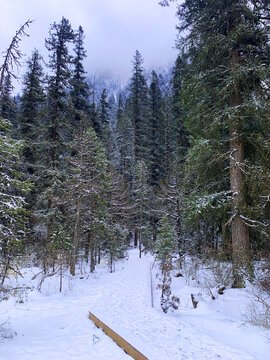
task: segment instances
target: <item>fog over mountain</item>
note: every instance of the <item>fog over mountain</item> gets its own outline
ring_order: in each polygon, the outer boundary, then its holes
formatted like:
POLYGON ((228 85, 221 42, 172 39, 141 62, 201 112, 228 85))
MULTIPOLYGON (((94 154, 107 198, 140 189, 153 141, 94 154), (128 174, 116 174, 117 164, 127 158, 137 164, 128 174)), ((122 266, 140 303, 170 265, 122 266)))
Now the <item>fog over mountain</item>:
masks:
MULTIPOLYGON (((168 8, 163 8, 158 4, 158 0, 101 0, 97 1, 89 0, 68 1, 40 0, 12 0, 1 4, 0 23, 0 45, 2 52, 6 49, 19 26, 28 19, 34 19, 34 22, 28 30, 29 37, 23 39, 21 46, 22 52, 26 55, 25 60, 30 56, 34 48, 38 49, 46 61, 48 60, 48 53, 45 47, 45 40, 48 36, 48 29, 53 22, 58 23, 63 16, 69 19, 73 28, 77 29, 81 24, 85 34, 85 46, 87 50, 87 58, 85 62, 85 67, 89 74, 94 74, 98 72, 111 72, 122 81, 128 81, 132 68, 131 61, 136 49, 140 51, 145 61, 144 68, 150 70, 159 66, 166 66, 175 60, 177 51, 174 49, 176 36, 175 27, 177 23, 175 4, 168 8)), ((20 75, 24 72, 24 68, 20 71, 20 75)), ((21 89, 18 84, 16 90, 21 89)))

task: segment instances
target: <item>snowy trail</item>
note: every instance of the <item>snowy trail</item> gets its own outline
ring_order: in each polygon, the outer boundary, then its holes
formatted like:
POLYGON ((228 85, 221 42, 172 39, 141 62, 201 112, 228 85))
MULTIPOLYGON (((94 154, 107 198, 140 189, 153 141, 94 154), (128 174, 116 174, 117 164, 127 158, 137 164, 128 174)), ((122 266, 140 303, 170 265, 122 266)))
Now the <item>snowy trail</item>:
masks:
POLYGON ((156 360, 203 359, 248 360, 267 360, 267 355, 253 350, 250 346, 240 345, 235 337, 237 333, 240 341, 242 329, 236 328, 230 337, 231 328, 233 324, 229 323, 229 327, 222 333, 222 323, 202 318, 203 323, 207 320, 214 329, 208 330, 200 321, 190 321, 188 316, 180 313, 176 315, 164 314, 159 310, 159 305, 156 300, 156 309, 151 308, 150 279, 149 271, 150 263, 146 256, 139 260, 137 251, 131 251, 127 265, 122 271, 120 278, 117 273, 112 274, 112 284, 104 289, 102 299, 96 302, 93 308, 97 315, 117 332, 151 359, 156 360))
POLYGON ((79 275, 70 283, 66 282, 64 295, 56 293, 56 279, 51 279, 51 287, 47 285, 41 294, 36 291, 30 292, 28 300, 24 303, 16 303, 14 299, 0 303, 0 324, 10 317, 10 325, 18 334, 11 340, 0 341, 0 360, 52 360, 56 359, 71 360, 77 359, 110 360, 132 359, 88 319, 88 311, 92 312, 121 336, 129 342, 151 360, 269 360, 270 344, 257 328, 250 326, 243 326, 239 321, 235 321, 205 305, 195 310, 189 306, 179 292, 182 301, 179 311, 171 314, 164 314, 159 308, 159 290, 154 289, 154 302, 155 308, 151 308, 150 264, 153 258, 143 255, 142 259, 138 259, 138 249, 129 251, 129 259, 118 262, 114 273, 110 274, 105 267, 94 275, 80 279, 79 275))

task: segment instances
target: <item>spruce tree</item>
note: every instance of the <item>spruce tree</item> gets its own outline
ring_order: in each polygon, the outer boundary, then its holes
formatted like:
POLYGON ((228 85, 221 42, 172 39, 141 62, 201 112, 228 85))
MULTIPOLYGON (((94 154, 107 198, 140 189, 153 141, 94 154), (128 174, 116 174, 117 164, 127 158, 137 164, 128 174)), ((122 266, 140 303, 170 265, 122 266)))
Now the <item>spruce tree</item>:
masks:
POLYGON ((134 194, 133 205, 133 212, 134 224, 136 228, 135 231, 135 236, 137 233, 139 245, 139 257, 141 257, 142 251, 142 246, 144 241, 142 237, 143 230, 149 221, 149 207, 150 187, 148 183, 149 176, 149 172, 145 162, 141 160, 142 161, 137 161, 135 168, 134 181, 134 186, 133 190, 134 194))
POLYGON ((182 42, 188 51, 189 63, 189 71, 185 86, 187 90, 184 97, 187 102, 186 125, 191 134, 192 140, 192 148, 189 155, 201 170, 197 173, 201 179, 205 177, 205 185, 196 188, 202 193, 207 193, 209 202, 213 198, 212 206, 227 202, 225 198, 230 194, 231 206, 231 212, 229 221, 231 229, 234 278, 234 287, 244 286, 243 275, 251 272, 249 227, 257 220, 248 218, 248 190, 247 185, 249 153, 253 146, 250 140, 254 134, 261 133, 265 122, 269 121, 263 110, 266 106, 265 99, 262 95, 267 75, 269 33, 268 28, 261 23, 261 15, 257 8, 251 2, 242 0, 236 1, 215 1, 211 0, 204 2, 192 0, 179 5, 178 14, 180 21, 179 30, 190 30, 182 42))
POLYGON ((75 266, 78 250, 84 249, 87 261, 90 253, 90 269, 92 273, 95 268, 95 252, 101 249, 103 238, 107 232, 107 216, 109 181, 109 176, 107 170, 107 162, 104 150, 100 141, 97 137, 93 128, 82 127, 83 122, 85 124, 89 121, 84 117, 81 121, 81 126, 74 138, 72 145, 75 154, 69 159, 71 167, 71 171, 66 184, 65 188, 67 196, 65 198, 70 207, 69 218, 69 233, 73 233, 73 246, 70 270, 71 274, 75 275, 75 266))
POLYGON ((55 168, 59 160, 59 156, 64 152, 64 143, 62 139, 68 134, 65 134, 69 131, 68 126, 65 122, 65 115, 67 115, 67 88, 68 90, 71 75, 70 66, 72 63, 72 58, 69 53, 68 46, 74 39, 74 33, 68 20, 63 17, 59 24, 54 23, 51 27, 49 33, 49 38, 45 40, 46 47, 50 53, 49 56, 49 68, 52 74, 48 77, 48 125, 49 157, 49 161, 52 167, 55 168))
POLYGON ((187 69, 187 63, 184 55, 178 55, 173 69, 172 84, 172 101, 171 109, 173 118, 173 122, 172 137, 174 149, 178 162, 184 162, 186 153, 188 149, 189 144, 188 137, 188 132, 184 123, 185 118, 184 117, 185 108, 182 96, 182 91, 184 83, 185 74, 187 69))
POLYGON ((24 76, 23 83, 23 92, 20 100, 21 102, 19 128, 19 132, 26 144, 23 153, 25 161, 27 165, 27 173, 33 174, 37 170, 35 165, 37 165, 39 149, 40 129, 41 115, 45 105, 44 80, 44 72, 41 63, 42 59, 38 51, 36 50, 32 53, 32 57, 27 62, 27 70, 24 76))
POLYGON ((23 253, 25 249, 27 234, 27 225, 28 221, 27 216, 25 196, 30 191, 30 183, 24 180, 19 168, 21 164, 20 154, 24 145, 22 141, 14 140, 11 136, 12 126, 9 120, 0 118, 0 191, 1 195, 0 208, 0 282, 3 284, 9 269, 17 265, 13 263, 17 255, 23 253))
POLYGON ((149 90, 150 116, 150 124, 149 145, 150 159, 149 163, 150 175, 150 185, 158 185, 160 178, 164 177, 165 171, 165 134, 164 113, 162 107, 163 103, 162 94, 159 85, 159 80, 157 75, 153 70, 151 77, 151 82, 149 90))
POLYGON ((149 158, 149 152, 147 148, 147 139, 146 135, 148 130, 148 98, 147 91, 148 93, 147 84, 143 72, 144 72, 143 65, 143 59, 139 51, 136 50, 133 62, 133 72, 129 87, 130 93, 129 101, 130 105, 130 114, 134 129, 134 150, 135 162, 139 160, 143 160, 143 158, 146 162, 149 158))
POLYGON ((119 156, 118 164, 118 168, 124 179, 127 183, 131 184, 132 180, 134 176, 134 169, 133 171, 134 163, 134 129, 131 121, 128 115, 124 102, 122 94, 120 92, 118 100, 117 117, 116 132, 116 144, 119 156))
POLYGON ((2 118, 10 120, 14 124, 15 124, 16 116, 16 105, 12 97, 12 93, 13 87, 11 81, 11 75, 8 73, 5 77, 3 81, 3 85, 0 94, 0 104, 1 114, 2 118))
POLYGON ((54 266, 58 253, 60 257, 70 244, 70 235, 66 231, 64 223, 67 215, 66 212, 64 192, 64 184, 66 180, 67 172, 66 168, 67 164, 66 158, 68 153, 68 143, 71 137, 71 132, 70 119, 68 115, 68 94, 71 72, 72 58, 69 53, 69 44, 73 43, 74 34, 69 21, 63 17, 59 24, 55 23, 50 27, 48 39, 45 40, 45 45, 49 52, 49 64, 50 74, 48 78, 47 101, 47 109, 45 119, 42 123, 44 127, 40 147, 40 178, 38 183, 39 191, 39 195, 37 201, 36 222, 42 230, 40 238, 42 245, 38 247, 39 256, 42 260, 45 273, 50 266, 54 266))
POLYGON ((89 112, 90 102, 89 103, 90 90, 89 86, 86 80, 86 72, 84 68, 83 61, 86 56, 86 52, 84 48, 84 33, 81 25, 78 30, 74 35, 75 49, 74 47, 75 56, 73 62, 74 68, 72 73, 71 84, 71 89, 70 94, 75 111, 76 112, 75 117, 75 126, 78 126, 78 122, 80 119, 79 113, 83 111, 83 112, 87 113, 89 112))

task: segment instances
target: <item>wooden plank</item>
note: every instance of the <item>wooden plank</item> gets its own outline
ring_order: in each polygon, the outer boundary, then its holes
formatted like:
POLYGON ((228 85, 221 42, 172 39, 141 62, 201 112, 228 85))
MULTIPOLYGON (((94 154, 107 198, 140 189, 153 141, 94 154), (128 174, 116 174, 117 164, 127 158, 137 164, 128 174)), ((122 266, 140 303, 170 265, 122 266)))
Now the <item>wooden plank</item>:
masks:
POLYGON ((120 336, 109 327, 100 320, 94 315, 90 312, 89 311, 89 316, 90 320, 92 320, 98 328, 100 328, 113 340, 128 354, 134 359, 137 360, 148 360, 148 358, 147 358, 135 348, 120 336))

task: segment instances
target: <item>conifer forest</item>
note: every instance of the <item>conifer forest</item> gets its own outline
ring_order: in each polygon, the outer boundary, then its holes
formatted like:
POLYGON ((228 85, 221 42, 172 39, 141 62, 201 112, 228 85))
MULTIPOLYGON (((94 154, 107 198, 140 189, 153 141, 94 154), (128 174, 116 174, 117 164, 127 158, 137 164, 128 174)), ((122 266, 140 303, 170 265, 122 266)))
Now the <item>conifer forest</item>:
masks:
MULTIPOLYGON (((130 77, 126 84, 94 74, 85 66, 87 37, 82 26, 74 28, 71 21, 64 16, 51 24, 48 18, 48 33, 44 41, 48 62, 37 48, 24 56, 21 47, 26 38, 31 36, 32 18, 17 28, 8 48, 1 48, 0 73, 0 303, 13 296, 15 286, 11 277, 21 278, 26 267, 38 269, 32 279, 38 278, 38 291, 52 278, 57 280, 58 291, 63 292, 65 281, 81 277, 83 265, 91 278, 104 263, 108 275, 113 276, 123 261, 132 261, 134 250, 138 259, 134 271, 148 255, 157 271, 155 292, 158 299, 156 306, 164 317, 182 307, 181 291, 174 290, 174 281, 190 278, 202 286, 196 272, 205 269, 212 272, 205 287, 212 305, 231 291, 250 291, 262 310, 253 315, 251 323, 270 329, 270 0, 162 0, 158 7, 176 6, 177 26, 175 33, 177 56, 172 67, 149 69, 144 66, 144 54, 136 47, 130 62, 130 77), (15 83, 19 79, 22 85, 20 92, 16 92, 15 83)), ((204 302, 194 289, 188 295, 193 312, 204 302)), ((267 357, 243 357, 239 359, 267 360, 267 357)), ((216 359, 196 355, 193 359, 216 359)), ((241 295, 234 300, 242 305, 241 295)), ((112 276, 110 286, 117 287, 112 276)), ((238 359, 226 355, 221 359, 238 359)), ((111 54, 104 54, 109 63, 111 54)), ((33 359, 28 356, 13 359, 33 359)), ((160 360, 152 354, 151 360, 160 360)))

